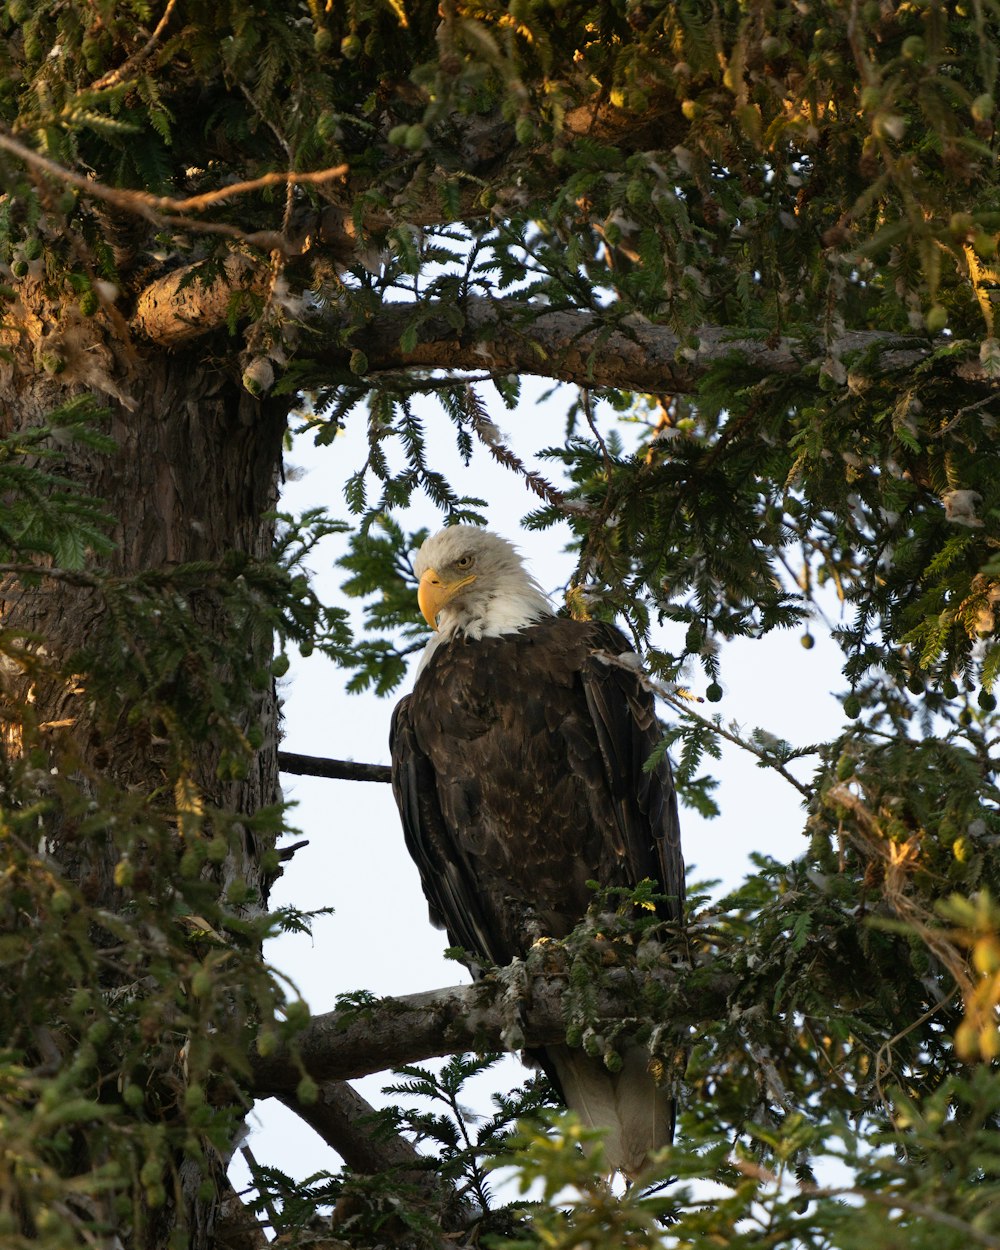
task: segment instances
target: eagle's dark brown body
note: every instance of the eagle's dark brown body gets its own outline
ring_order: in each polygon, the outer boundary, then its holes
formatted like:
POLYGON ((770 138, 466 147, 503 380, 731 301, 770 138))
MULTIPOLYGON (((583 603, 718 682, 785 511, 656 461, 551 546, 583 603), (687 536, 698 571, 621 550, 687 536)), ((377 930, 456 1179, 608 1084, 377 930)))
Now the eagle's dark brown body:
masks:
MULTIPOLYGON (((590 878, 606 886, 633 886, 650 877, 666 899, 659 909, 665 919, 679 919, 683 894, 683 873, 674 790, 665 756, 650 773, 643 768, 659 740, 652 697, 641 682, 637 660, 623 635, 609 625, 560 619, 508 540, 473 526, 455 524, 426 539, 412 561, 421 613, 434 632, 412 695, 400 702, 392 722, 393 785, 409 850, 417 863, 434 922, 446 927, 453 944, 465 948, 474 975, 485 960, 504 965, 542 936, 565 936, 583 916, 591 900, 590 878)), ((654 1078, 645 1045, 625 1043, 618 1071, 568 1045, 550 1046, 538 1058, 584 1124, 603 1130, 606 1168, 638 1177, 652 1151, 670 1142, 673 1121, 673 1100, 654 1078)))
MULTIPOLYGON (((675 796, 665 755, 651 772, 643 768, 659 739, 653 700, 631 664, 636 659, 624 636, 610 625, 547 616, 515 632, 477 639, 456 632, 438 644, 419 675, 413 693, 398 703, 391 736, 393 785, 409 850, 417 864, 434 923, 447 929, 452 944, 466 949, 474 975, 481 960, 505 966, 540 937, 564 937, 583 917, 593 897, 586 882, 632 887, 648 877, 668 900, 659 907, 663 919, 679 920, 685 887, 675 796)), ((570 1107, 590 1126, 606 1129, 605 1160, 610 1169, 638 1175, 650 1151, 669 1142, 673 1130, 674 1102, 652 1079, 646 1048, 635 1044, 625 1048, 622 1069, 615 1074, 579 1050, 559 1045, 536 1055, 570 1107)))
POLYGON ((413 694, 398 703, 392 729, 393 782, 409 850, 420 870, 433 921, 446 928, 453 944, 503 966, 541 936, 564 937, 583 916, 593 896, 586 883, 632 886, 649 877, 672 902, 663 906, 664 918, 677 919, 683 894, 683 872, 675 799, 667 760, 650 773, 642 768, 659 739, 652 697, 643 689, 634 670, 613 662, 621 654, 633 654, 624 636, 610 625, 550 617, 513 634, 477 640, 457 636, 438 646, 418 678, 413 694))

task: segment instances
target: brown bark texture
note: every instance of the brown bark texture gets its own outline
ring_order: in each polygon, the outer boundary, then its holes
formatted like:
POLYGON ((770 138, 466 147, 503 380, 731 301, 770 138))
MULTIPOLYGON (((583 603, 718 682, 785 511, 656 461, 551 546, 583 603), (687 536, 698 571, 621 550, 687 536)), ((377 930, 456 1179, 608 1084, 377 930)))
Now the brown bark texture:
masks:
MULTIPOLYGON (((0 362, 0 434, 9 435, 44 423, 50 411, 80 392, 92 392, 110 414, 105 430, 116 443, 111 453, 74 443, 60 449, 61 474, 95 498, 114 516, 114 549, 103 570, 118 578, 195 561, 213 561, 231 550, 262 558, 270 554, 274 527, 267 515, 275 503, 286 403, 255 401, 214 358, 208 338, 177 354, 131 343, 114 320, 76 318, 65 306, 49 302, 42 285, 22 284, 17 335, 7 334, 8 358, 0 362), (60 362, 55 372, 38 365, 42 359, 60 362)), ((162 745, 122 719, 112 730, 97 725, 85 692, 71 682, 41 679, 6 665, 2 677, 8 754, 18 751, 17 708, 30 703, 43 732, 69 737, 84 777, 102 775, 122 790, 152 795, 164 782, 162 745)), ((105 601, 85 579, 42 578, 37 585, 12 575, 0 583, 0 607, 4 629, 27 635, 29 651, 43 638, 45 653, 56 661, 86 646, 101 624, 105 601)), ((216 754, 209 745, 192 763, 194 778, 208 800, 229 813, 252 813, 279 800, 276 699, 273 688, 263 691, 246 718, 264 729, 264 741, 242 781, 216 779, 216 754)), ((97 906, 113 912, 122 900, 115 883, 116 849, 111 841, 77 838, 74 825, 47 827, 43 854, 97 906)), ((193 1248, 212 1245, 216 1221, 233 1197, 222 1176, 214 1200, 197 1194, 202 1175, 179 1160, 186 1217, 193 1248)), ((266 840, 246 828, 217 874, 221 887, 241 878, 258 894, 257 910, 265 905, 269 883, 260 864, 266 840)), ((166 1245, 176 1214, 170 1199, 155 1221, 166 1245)), ((204 626, 213 628, 213 606, 210 594, 196 607, 204 626)))
MULTIPOLYGON (((459 985, 381 1000, 317 1015, 295 1039, 294 1050, 283 1048, 252 1056, 257 1093, 292 1098, 303 1068, 317 1082, 341 1081, 462 1051, 490 1052, 566 1042, 567 1014, 572 1012, 564 972, 533 974, 525 981, 523 966, 517 963, 473 985, 459 985)), ((657 983, 670 992, 672 1027, 681 1043, 691 1022, 725 1011, 728 998, 738 986, 727 974, 698 979, 697 986, 685 987, 683 972, 667 966, 638 975, 626 968, 608 970, 590 1008, 589 1024, 632 1016, 637 986, 657 983)))
MULTIPOLYGON (((729 361, 739 361, 756 377, 792 376, 812 367, 839 370, 853 358, 865 357, 867 373, 911 370, 932 354, 926 338, 875 331, 848 331, 831 341, 752 336, 729 327, 706 324, 682 339, 671 327, 630 315, 613 322, 586 310, 539 310, 514 299, 498 300, 474 297, 460 303, 461 327, 456 329, 455 306, 436 308, 431 300, 421 303, 416 344, 404 350, 400 340, 414 317, 413 304, 385 303, 343 342, 344 320, 336 305, 328 305, 308 320, 314 335, 302 352, 332 372, 347 368, 353 352, 360 349, 368 360, 368 375, 413 368, 469 371, 497 375, 526 373, 579 384, 648 393, 688 394, 694 392, 711 369, 729 361)), ((153 283, 140 295, 132 325, 137 335, 168 348, 194 343, 223 324, 232 288, 227 281, 183 287, 184 298, 176 302, 186 276, 181 270, 153 283)), ((955 370, 967 382, 992 384, 978 361, 964 360, 955 370)), ((263 289, 265 277, 242 264, 238 278, 249 288, 263 289)))

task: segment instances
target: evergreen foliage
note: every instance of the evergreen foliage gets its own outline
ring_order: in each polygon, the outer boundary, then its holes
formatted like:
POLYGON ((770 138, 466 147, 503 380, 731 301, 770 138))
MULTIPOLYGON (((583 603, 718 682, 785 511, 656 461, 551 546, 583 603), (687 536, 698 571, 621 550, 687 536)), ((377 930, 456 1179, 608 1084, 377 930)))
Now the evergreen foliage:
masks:
MULTIPOLYGON (((1000 795, 996 781, 1000 510, 997 92, 1000 6, 988 0, 418 0, 260 1, 6 0, 0 11, 0 732, 0 1239, 4 1246, 258 1247, 256 1214, 293 1244, 575 1246, 1000 1247, 995 1136, 1000 1119, 1000 795), (721 903, 695 888, 684 934, 655 932, 606 898, 551 958, 565 960, 567 1036, 614 1064, 623 1031, 639 1035, 682 1106, 678 1137, 638 1187, 615 1194, 600 1176, 600 1150, 570 1117, 549 1111, 543 1081, 497 1097, 495 1116, 474 1126, 461 1092, 487 1056, 403 1068, 371 1137, 419 1141, 427 1162, 408 1170, 294 1178, 256 1167, 257 1197, 237 1215, 223 1175, 255 1088, 252 1057, 288 1048, 302 1110, 321 1094, 295 1046, 309 1011, 259 955, 265 937, 309 918, 266 908, 290 814, 268 796, 278 747, 267 709, 292 647, 321 650, 346 670, 348 690, 390 694, 423 641, 404 508, 423 494, 448 522, 482 522, 489 509, 436 464, 427 423, 450 427, 463 463, 491 457, 533 492, 528 529, 568 522, 578 560, 564 610, 625 621, 667 706, 665 738, 685 803, 720 819, 710 772, 722 739, 735 740, 801 791, 808 851, 789 865, 761 856, 746 883, 721 903), (129 494, 116 457, 137 420, 163 423, 216 397, 181 384, 210 370, 229 408, 233 457, 247 427, 289 414, 325 446, 350 422, 369 434, 339 517, 255 515, 199 555, 131 567, 123 517, 158 525, 157 501, 129 494), (685 698, 685 684, 719 702, 728 639, 815 628, 831 594, 843 603, 844 724, 836 739, 805 747, 731 725, 685 698), (493 422, 530 373, 571 381, 563 440, 539 449, 525 421, 512 441, 493 422), (303 562, 327 534, 348 535, 341 606, 319 603, 303 562), (593 1015, 602 979, 624 969, 634 1000, 613 1028, 593 1015), (624 386, 611 358, 642 355, 642 384, 624 386), (513 1168, 524 1198, 496 1197, 495 1166, 513 1168), (352 632, 347 600, 364 600, 364 621, 352 632)), ((160 467, 162 482, 199 472, 203 447, 160 467)))

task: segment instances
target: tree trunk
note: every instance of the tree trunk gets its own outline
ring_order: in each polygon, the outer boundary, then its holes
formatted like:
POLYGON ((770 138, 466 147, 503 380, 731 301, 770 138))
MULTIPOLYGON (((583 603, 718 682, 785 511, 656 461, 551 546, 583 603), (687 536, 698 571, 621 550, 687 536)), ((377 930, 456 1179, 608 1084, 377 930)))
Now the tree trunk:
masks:
MULTIPOLYGON (((232 551, 266 559, 272 547, 274 509, 288 401, 256 400, 210 353, 210 340, 178 353, 126 341, 122 322, 102 317, 88 319, 49 301, 40 286, 25 285, 17 318, 21 337, 4 342, 12 358, 0 364, 0 434, 9 435, 45 423, 47 414, 72 396, 89 391, 111 412, 107 430, 117 446, 110 454, 73 441, 60 448, 60 473, 100 501, 114 518, 115 549, 106 562, 106 571, 119 578, 196 561, 214 561, 232 551)), ((42 735, 65 735, 84 776, 106 778, 121 790, 150 796, 165 784, 163 744, 122 714, 111 728, 97 724, 89 698, 75 683, 17 671, 8 663, 2 676, 8 753, 19 750, 18 709, 27 704, 42 735)), ((0 587, 3 626, 35 637, 25 645, 56 660, 75 653, 95 636, 106 601, 95 585, 45 577, 37 587, 11 575, 0 587)), ((228 812, 250 814, 279 799, 277 756, 277 703, 272 681, 245 715, 263 730, 263 743, 242 780, 217 779, 218 750, 208 741, 191 762, 193 779, 207 802, 228 812)), ((77 839, 71 821, 46 828, 45 851, 92 905, 114 911, 122 899, 114 877, 118 852, 111 840, 77 839)), ((223 1189, 210 1199, 197 1192, 203 1178, 178 1159, 184 1199, 173 1189, 147 1226, 148 1246, 165 1245, 179 1219, 188 1226, 191 1247, 209 1246, 223 1189)), ((241 877, 258 896, 249 911, 264 908, 270 882, 260 860, 269 840, 246 829, 231 842, 228 861, 214 870, 223 885, 241 877)), ((221 626, 209 593, 194 608, 203 627, 221 626)), ((263 652, 270 638, 254 643, 263 652)))

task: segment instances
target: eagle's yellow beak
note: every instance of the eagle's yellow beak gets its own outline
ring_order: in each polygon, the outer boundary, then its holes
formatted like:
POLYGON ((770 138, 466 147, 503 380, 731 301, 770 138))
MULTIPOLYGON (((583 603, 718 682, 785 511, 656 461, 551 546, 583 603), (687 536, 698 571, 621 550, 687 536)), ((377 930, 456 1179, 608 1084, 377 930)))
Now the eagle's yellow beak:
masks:
POLYGON ((418 602, 422 615, 432 629, 437 630, 437 618, 441 610, 454 596, 462 588, 475 580, 475 574, 450 582, 444 582, 432 567, 425 571, 420 580, 418 591, 418 602))

